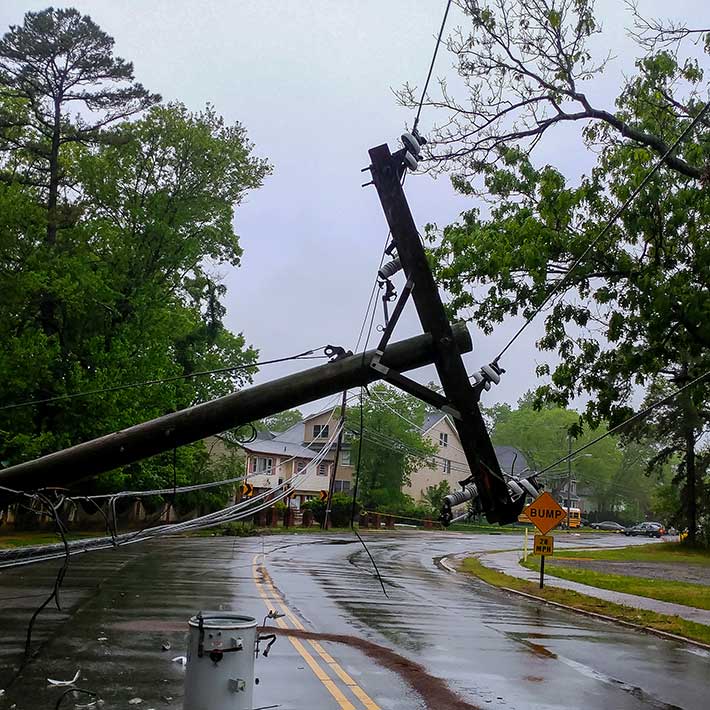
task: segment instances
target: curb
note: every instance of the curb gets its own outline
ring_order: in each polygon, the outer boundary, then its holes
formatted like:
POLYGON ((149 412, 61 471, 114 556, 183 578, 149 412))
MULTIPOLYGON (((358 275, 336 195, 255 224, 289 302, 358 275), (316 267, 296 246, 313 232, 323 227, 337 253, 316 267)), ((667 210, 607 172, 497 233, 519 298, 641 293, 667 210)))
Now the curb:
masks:
MULTIPOLYGON (((581 609, 550 600, 525 592, 506 587, 501 587, 487 582, 474 574, 477 579, 488 586, 532 600, 545 603, 551 606, 609 622, 638 630, 664 638, 692 645, 710 651, 710 645, 696 640, 668 632, 599 613, 581 609)), ((448 555, 439 560, 440 564, 453 574, 457 572, 445 560, 452 555, 448 555)))

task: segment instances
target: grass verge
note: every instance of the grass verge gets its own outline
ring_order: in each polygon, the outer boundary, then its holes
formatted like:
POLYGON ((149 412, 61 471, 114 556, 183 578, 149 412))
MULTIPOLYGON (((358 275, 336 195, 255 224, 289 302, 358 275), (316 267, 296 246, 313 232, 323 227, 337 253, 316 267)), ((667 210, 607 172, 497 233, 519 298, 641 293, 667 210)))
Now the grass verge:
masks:
MULTIPOLYGON (((710 609, 710 587, 705 585, 669 580, 613 574, 555 564, 548 559, 546 565, 546 572, 557 577, 599 588, 641 596, 666 602, 675 603, 702 609, 710 609)), ((522 565, 530 569, 539 570, 540 565, 538 557, 530 558, 522 565)))
POLYGON ((670 563, 710 565, 710 549, 704 548, 693 548, 681 543, 651 543, 646 545, 639 545, 621 548, 600 550, 594 550, 562 551, 557 557, 561 559, 569 558, 574 559, 586 559, 616 561, 628 561, 670 563))
POLYGON ((541 590, 537 584, 501 573, 486 567, 476 558, 466 558, 461 565, 462 571, 472 574, 493 586, 512 589, 549 601, 568 606, 584 611, 604 615, 622 621, 676 635, 705 644, 710 646, 710 626, 688 621, 681 618, 623 606, 577 593, 573 591, 551 587, 547 587, 541 590))
MULTIPOLYGON (((61 538, 57 533, 49 531, 42 531, 40 532, 27 532, 7 534, 0 535, 0 549, 9 549, 21 547, 49 544, 53 544, 61 542, 61 538)), ((101 537, 106 532, 95 532, 80 532, 67 534, 67 540, 74 540, 88 538, 101 537)))

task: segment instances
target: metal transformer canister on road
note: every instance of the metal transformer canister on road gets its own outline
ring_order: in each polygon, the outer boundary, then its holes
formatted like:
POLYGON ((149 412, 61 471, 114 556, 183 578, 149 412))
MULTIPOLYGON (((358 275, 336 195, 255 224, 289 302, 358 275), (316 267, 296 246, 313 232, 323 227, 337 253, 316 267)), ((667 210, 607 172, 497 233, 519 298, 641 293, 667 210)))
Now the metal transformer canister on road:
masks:
POLYGON ((251 617, 228 612, 203 612, 189 619, 189 635, 183 710, 253 710, 253 699, 255 649, 257 630, 257 620, 251 617))

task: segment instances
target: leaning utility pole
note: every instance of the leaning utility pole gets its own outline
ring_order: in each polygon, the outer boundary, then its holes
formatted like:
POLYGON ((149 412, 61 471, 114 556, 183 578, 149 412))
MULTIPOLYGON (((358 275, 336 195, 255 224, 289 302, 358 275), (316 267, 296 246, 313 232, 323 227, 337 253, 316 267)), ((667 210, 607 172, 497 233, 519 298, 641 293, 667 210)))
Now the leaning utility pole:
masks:
MULTIPOLYGON (((335 361, 256 386, 149 421, 0 471, 0 486, 28 491, 51 486, 66 486, 99 474, 280 412, 348 389, 366 385, 381 378, 380 373, 371 367, 372 360, 381 358, 373 350, 355 355, 347 354, 342 350, 335 361)), ((393 344, 382 359, 382 365, 398 370, 416 369, 431 363, 434 357, 433 337, 425 334, 393 344)), ((463 352, 472 350, 472 343, 465 324, 457 324, 452 332, 457 349, 463 352)))
MULTIPOLYGON (((461 483, 464 487, 473 482, 489 521, 503 523, 514 521, 522 510, 524 497, 513 502, 478 406, 479 395, 486 383, 480 380, 474 388, 469 378, 431 271, 423 245, 412 216, 402 186, 402 178, 407 167, 415 168, 423 139, 416 133, 402 136, 404 148, 392 154, 386 144, 369 150, 371 164, 369 168, 393 239, 386 251, 391 255, 396 248, 397 258, 381 269, 381 275, 386 282, 400 267, 404 271, 406 283, 384 331, 377 351, 383 359, 389 351, 386 343, 410 293, 422 326, 433 338, 434 361, 444 392, 444 398, 404 376, 391 367, 374 361, 373 366, 386 381, 450 414, 458 433, 472 476, 461 483)), ((502 371, 494 363, 486 369, 497 379, 502 371)))

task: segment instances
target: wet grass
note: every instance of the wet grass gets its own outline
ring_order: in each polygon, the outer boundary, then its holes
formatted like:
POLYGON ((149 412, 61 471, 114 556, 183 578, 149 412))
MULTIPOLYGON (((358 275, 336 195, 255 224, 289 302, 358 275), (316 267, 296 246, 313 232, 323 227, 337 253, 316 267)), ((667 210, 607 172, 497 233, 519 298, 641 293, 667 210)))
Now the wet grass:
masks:
POLYGON ((523 592, 544 600, 551 601, 585 611, 604 615, 627 622, 673 634, 710 645, 710 626, 688 621, 675 616, 671 616, 624 606, 580 594, 574 591, 550 587, 540 590, 538 584, 504 574, 486 567, 476 558, 466 558, 460 567, 463 571, 474 575, 491 585, 523 592))
POLYGON ((565 551, 559 558, 606 560, 611 561, 635 561, 649 563, 674 563, 710 565, 710 549, 704 548, 694 548, 682 543, 653 543, 651 544, 604 550, 593 550, 565 551))
MULTIPOLYGON (((6 549, 47 544, 53 544, 61 542, 61 537, 56 533, 49 531, 32 531, 30 532, 22 532, 0 535, 0 549, 6 549)), ((105 534, 104 532, 72 532, 67 535, 67 540, 74 540, 88 538, 99 537, 105 534)))
MULTIPOLYGON (((599 572, 582 568, 559 565, 547 558, 546 565, 546 572, 557 577, 599 588, 641 596, 666 602, 674 603, 702 609, 710 609, 710 586, 663 579, 658 579, 599 572)), ((540 568, 539 558, 535 557, 522 564, 529 569, 536 570, 540 568)))

